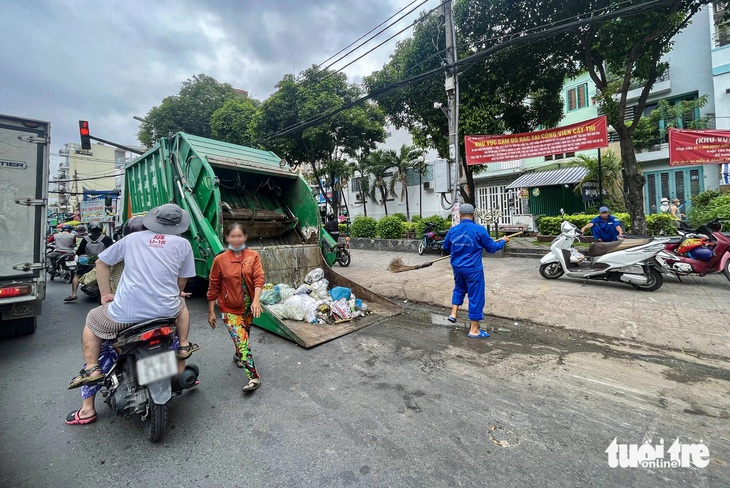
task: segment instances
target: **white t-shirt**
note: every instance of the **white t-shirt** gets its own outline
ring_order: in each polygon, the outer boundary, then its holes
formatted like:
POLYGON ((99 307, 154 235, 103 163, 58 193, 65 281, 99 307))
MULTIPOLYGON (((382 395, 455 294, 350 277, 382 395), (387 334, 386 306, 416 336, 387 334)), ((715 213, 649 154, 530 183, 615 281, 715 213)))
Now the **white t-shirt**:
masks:
POLYGON ((109 317, 115 322, 129 324, 159 318, 169 318, 175 316, 180 305, 179 289, 176 279, 194 277, 196 273, 192 248, 187 240, 179 236, 157 234, 151 231, 143 231, 131 234, 120 240, 100 254, 98 259, 111 266, 124 260, 124 269, 112 303, 108 307, 109 317))

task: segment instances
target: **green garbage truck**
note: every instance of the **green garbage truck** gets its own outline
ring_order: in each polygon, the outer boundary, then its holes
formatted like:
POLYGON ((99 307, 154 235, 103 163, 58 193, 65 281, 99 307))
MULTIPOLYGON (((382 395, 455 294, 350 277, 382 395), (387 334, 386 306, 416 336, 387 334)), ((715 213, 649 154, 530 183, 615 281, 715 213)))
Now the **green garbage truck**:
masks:
POLYGON ((314 346, 370 325, 403 311, 398 305, 336 273, 331 267, 335 260, 334 241, 323 229, 318 204, 308 183, 281 158, 273 153, 177 132, 174 136, 160 138, 151 149, 125 167, 122 219, 144 213, 158 205, 174 202, 189 212, 191 217, 190 230, 184 235, 190 242, 194 251, 197 278, 207 280, 214 257, 225 249, 222 236, 224 227, 233 221, 243 224, 249 236, 248 246, 260 253, 268 283, 282 283, 295 287, 302 283, 307 273, 321 267, 331 286, 346 286, 369 307, 372 314, 339 324, 319 324, 279 319, 267 310, 254 324, 289 339, 306 348, 314 346))

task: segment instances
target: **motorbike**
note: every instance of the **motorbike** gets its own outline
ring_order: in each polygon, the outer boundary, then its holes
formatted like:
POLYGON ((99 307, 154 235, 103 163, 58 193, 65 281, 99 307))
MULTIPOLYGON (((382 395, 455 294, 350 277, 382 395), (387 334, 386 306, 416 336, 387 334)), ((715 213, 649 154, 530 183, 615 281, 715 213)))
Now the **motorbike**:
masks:
POLYGON ((717 219, 700 226, 696 229, 679 229, 680 237, 670 239, 665 248, 656 258, 665 267, 668 272, 675 275, 681 280, 681 276, 693 274, 701 276, 722 272, 729 281, 730 279, 730 233, 722 232, 722 221, 717 219), (693 242, 694 246, 688 245, 693 242))
POLYGON ((443 247, 443 241, 448 231, 439 231, 434 223, 426 222, 423 236, 419 243, 418 250, 418 255, 423 255, 427 249, 438 251, 442 251, 443 247))
POLYGON ((183 390, 196 386, 199 370, 195 365, 187 365, 182 372, 178 371, 178 362, 175 352, 171 347, 175 341, 175 319, 154 319, 133 326, 120 332, 113 346, 119 353, 118 358, 104 378, 101 391, 106 403, 117 416, 139 416, 144 423, 146 438, 155 443, 162 439, 167 429, 168 409, 167 405, 172 396, 181 394, 183 390))
POLYGON ((655 258, 664 248, 668 239, 627 239, 611 242, 593 242, 587 251, 588 259, 574 249, 574 241, 580 237, 580 229, 565 220, 561 225, 561 234, 552 241, 550 251, 542 258, 539 272, 545 279, 556 279, 565 274, 569 277, 595 280, 614 281, 628 284, 639 290, 654 291, 663 285, 662 265, 655 258))
MULTIPOLYGON (((71 283, 76 268, 75 255, 74 251, 70 251, 62 254, 52 260, 50 268, 45 269, 49 275, 49 280, 52 281, 58 277, 67 283, 71 283)), ((46 246, 46 254, 49 254, 55 251, 55 246, 46 246)))
POLYGON ((344 267, 348 267, 351 263, 351 255, 349 251, 349 246, 350 238, 348 235, 343 242, 338 240, 336 247, 336 261, 340 266, 344 267))

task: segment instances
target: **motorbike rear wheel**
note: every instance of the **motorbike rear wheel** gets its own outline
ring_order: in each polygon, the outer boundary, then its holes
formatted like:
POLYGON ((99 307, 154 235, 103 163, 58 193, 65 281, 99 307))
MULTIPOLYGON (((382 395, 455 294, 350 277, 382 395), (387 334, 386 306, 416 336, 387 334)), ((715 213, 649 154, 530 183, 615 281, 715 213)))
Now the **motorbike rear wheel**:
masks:
POLYGON ((660 288, 663 284, 663 275, 659 271, 654 268, 649 269, 649 274, 647 277, 647 283, 641 285, 633 284, 634 288, 644 291, 654 291, 660 288))
POLYGON ((339 254, 337 261, 342 267, 348 267, 351 263, 351 256, 348 250, 342 250, 339 254))
POLYGON ((542 277, 546 279, 556 279, 563 275, 564 271, 560 263, 556 262, 551 263, 543 264, 539 267, 539 272, 542 277))
POLYGON ((149 413, 147 418, 144 422, 145 434, 149 441, 154 442, 159 442, 163 437, 167 429, 167 421, 168 411, 167 404, 161 405, 151 403, 149 409, 149 413))
POLYGON ((730 279, 730 260, 728 260, 724 269, 723 268, 723 272, 725 276, 729 281, 730 279))
POLYGON ((423 255, 425 251, 426 246, 425 239, 421 239, 419 242, 418 249, 418 253, 419 255, 423 255))

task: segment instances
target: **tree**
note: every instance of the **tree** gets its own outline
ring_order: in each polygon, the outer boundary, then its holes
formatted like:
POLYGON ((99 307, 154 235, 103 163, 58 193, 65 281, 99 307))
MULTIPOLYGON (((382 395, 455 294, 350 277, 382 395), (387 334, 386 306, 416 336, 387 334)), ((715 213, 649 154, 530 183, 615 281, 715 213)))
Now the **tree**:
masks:
POLYGON ((647 116, 641 118, 638 123, 633 135, 633 141, 636 149, 647 149, 667 141, 668 129, 673 128, 696 129, 706 129, 709 125, 708 117, 697 118, 696 113, 708 102, 708 96, 704 95, 696 99, 684 100, 673 103, 663 100, 659 101, 656 108, 647 116))
MULTIPOLYGON (((511 48, 487 59, 462 68, 459 77, 461 86, 459 143, 463 147, 463 134, 496 134, 534 130, 539 126, 547 127, 556 126, 562 116, 562 85, 565 78, 577 73, 577 67, 569 55, 571 51, 562 36, 527 46, 511 48)), ((461 58, 493 46, 522 30, 542 25, 541 15, 546 16, 556 7, 550 2, 521 2, 518 9, 513 1, 477 0, 459 0, 455 5, 458 51, 461 58), (530 8, 530 15, 522 13, 530 8)), ((448 120, 442 111, 434 107, 434 102, 446 103, 443 77, 433 76, 420 82, 403 87, 378 97, 378 102, 394 126, 408 129, 418 146, 435 148, 441 157, 449 157, 448 120)), ((399 42, 388 63, 380 70, 365 78, 364 82, 371 92, 390 84, 442 66, 445 61, 443 53, 445 48, 443 19, 437 14, 423 16, 414 29, 413 37, 399 42)), ((461 189, 464 200, 474 204, 474 188, 473 171, 483 171, 483 167, 467 166, 462 149, 461 168, 466 180, 466 189, 461 189)))
MULTIPOLYGON (((622 165, 621 158, 614 152, 609 151, 602 154, 601 162, 602 184, 603 191, 605 192, 604 201, 614 212, 623 212, 626 208, 626 196, 623 190, 622 165)), ((582 182, 597 182, 599 178, 598 161, 597 157, 590 157, 584 154, 576 156, 577 163, 589 170, 582 182)), ((579 193, 581 191, 579 183, 576 189, 579 193)))
POLYGON ((423 157, 424 151, 412 145, 402 145, 398 151, 390 150, 389 157, 392 161, 392 175, 389 181, 389 191, 393 197, 397 197, 396 184, 401 184, 400 200, 402 203, 405 199, 407 220, 410 221, 410 211, 408 189, 408 171, 414 169, 414 164, 419 163, 418 158, 423 157))
POLYGON ((387 178, 391 175, 391 168, 395 165, 394 152, 387 150, 377 150, 370 153, 366 158, 366 165, 367 177, 372 176, 374 180, 367 185, 367 196, 374 202, 382 205, 386 216, 389 215, 388 212, 387 202, 390 192, 387 178))
POLYGON ((339 113, 322 124, 280 136, 276 134, 301 122, 338 108, 361 97, 362 89, 357 85, 349 84, 345 75, 313 66, 302 73, 300 82, 291 74, 286 75, 276 86, 276 92, 259 106, 252 123, 253 134, 259 144, 277 153, 293 165, 305 164, 311 167, 313 178, 319 186, 328 203, 335 212, 339 212, 339 193, 333 190, 331 197, 327 196, 326 187, 334 188, 342 185, 353 169, 345 161, 375 149, 377 143, 385 140, 385 115, 374 103, 362 104, 339 113))
POLYGON ((165 97, 160 105, 156 106, 149 110, 140 126, 138 137, 141 143, 148 147, 152 146, 159 138, 175 132, 181 131, 191 134, 206 137, 211 137, 211 117, 214 112, 223 106, 226 101, 239 96, 229 84, 219 82, 206 74, 199 74, 183 82, 179 94, 165 97))
POLYGON ((215 139, 235 144, 246 146, 250 146, 254 144, 253 137, 250 126, 256 111, 256 101, 246 98, 236 97, 228 100, 218 109, 212 115, 210 121, 211 133, 211 137, 215 139))
MULTIPOLYGON (((663 57, 672 49, 674 36, 687 26, 693 16, 710 0, 675 0, 662 6, 654 6, 638 15, 627 16, 606 22, 591 24, 574 32, 578 42, 575 57, 588 72, 598 91, 598 100, 600 108, 618 134, 621 151, 623 179, 626 187, 628 209, 634 231, 641 234, 646 232, 643 190, 645 180, 639 169, 635 153, 634 134, 639 126, 651 89, 659 78, 667 72, 669 64, 663 57), (629 107, 628 93, 638 85, 641 90, 632 113, 626 111, 629 107)), ((614 10, 626 5, 622 0, 608 0, 598 1, 587 0, 579 2, 570 2, 570 8, 585 11, 598 8, 614 10)), ((566 15, 564 10, 556 15, 566 15)))

